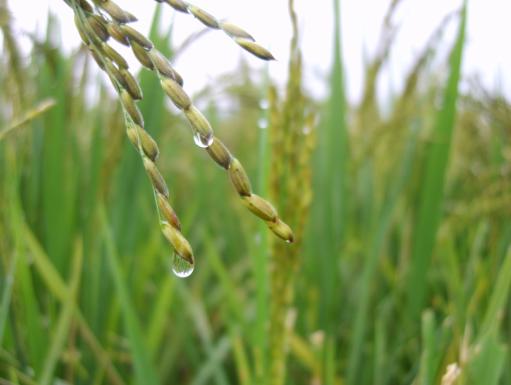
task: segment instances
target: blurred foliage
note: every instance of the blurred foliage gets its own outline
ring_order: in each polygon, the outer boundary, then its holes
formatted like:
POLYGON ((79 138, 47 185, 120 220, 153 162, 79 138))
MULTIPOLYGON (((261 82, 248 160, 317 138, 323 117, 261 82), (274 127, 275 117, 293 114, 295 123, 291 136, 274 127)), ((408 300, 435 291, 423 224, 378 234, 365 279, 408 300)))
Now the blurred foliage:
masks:
MULTIPOLYGON (((197 97, 220 136, 247 167, 259 193, 271 192, 284 217, 304 229, 294 250, 274 246, 266 229, 243 210, 222 172, 191 141, 183 119, 166 102, 151 72, 139 73, 145 97, 141 105, 147 127, 162 149, 160 166, 172 189, 173 203, 182 220, 184 231, 197 253, 197 270, 188 280, 179 279, 170 274, 170 252, 155 222, 151 189, 135 151, 125 138, 119 105, 82 48, 67 56, 60 48, 58 23, 50 17, 46 37, 33 37, 30 53, 21 50, 4 1, 0 1, 0 24, 4 54, 0 58, 0 304, 0 384, 272 384, 489 384, 511 384, 511 367, 508 354, 510 336, 511 230, 511 102, 473 82, 458 95, 466 16, 466 6, 432 30, 432 37, 404 77, 403 87, 386 100, 385 113, 376 95, 396 34, 394 17, 401 1, 394 0, 385 19, 377 52, 367 64, 363 96, 357 104, 345 98, 339 3, 334 0, 335 42, 328 100, 312 101, 301 81, 301 58, 295 45, 286 91, 260 80, 266 75, 252 73, 244 63, 238 71, 210 83, 197 97), (454 24, 459 28, 454 42, 442 37, 445 27, 454 24), (297 207, 312 198, 310 211, 297 207), (306 153, 315 145, 311 137, 318 138, 311 160, 306 153), (257 129, 263 118, 270 123, 267 129, 257 129), (319 114, 319 123, 308 115, 316 110, 319 114)), ((164 53, 171 56, 170 29, 163 28, 157 11, 150 37, 164 53)))

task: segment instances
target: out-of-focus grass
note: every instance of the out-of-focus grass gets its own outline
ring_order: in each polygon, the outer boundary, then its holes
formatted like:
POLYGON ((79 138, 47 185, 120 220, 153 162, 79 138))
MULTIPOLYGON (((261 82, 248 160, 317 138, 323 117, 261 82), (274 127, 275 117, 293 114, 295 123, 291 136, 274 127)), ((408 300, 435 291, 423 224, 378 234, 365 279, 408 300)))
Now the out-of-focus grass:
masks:
POLYGON ((450 58, 449 76, 442 99, 442 105, 438 112, 434 127, 431 136, 431 143, 428 147, 425 157, 424 179, 419 197, 420 202, 417 214, 417 221, 414 227, 413 242, 411 251, 410 272, 408 276, 408 306, 412 317, 418 314, 422 308, 427 289, 426 285, 435 239, 438 229, 442 209, 445 180, 450 152, 456 114, 456 106, 458 98, 458 91, 465 37, 466 21, 466 1, 462 10, 458 36, 450 58))
MULTIPOLYGON (((196 99, 205 106, 218 134, 247 166, 258 194, 274 192, 281 212, 295 214, 289 204, 312 188, 313 202, 297 256, 297 274, 288 282, 296 294, 291 302, 283 301, 282 314, 293 315, 283 330, 286 384, 511 384, 509 349, 511 261, 509 209, 511 202, 511 104, 504 97, 475 86, 458 95, 459 70, 464 44, 465 8, 431 29, 432 38, 406 75, 404 89, 395 91, 382 114, 376 90, 396 38, 394 15, 401 2, 395 0, 386 18, 378 51, 368 63, 362 102, 349 104, 344 95, 339 1, 332 4, 336 29, 329 98, 308 107, 321 111, 315 155, 312 164, 299 164, 305 138, 295 129, 306 120, 285 111, 293 111, 291 99, 281 118, 265 130, 257 128, 259 119, 273 113, 262 108, 270 81, 255 82, 244 66, 238 73, 214 82, 196 99), (457 23, 459 34, 454 41, 441 37, 446 25, 457 23), (271 137, 283 134, 293 147, 272 146, 271 137), (303 177, 312 166, 313 184, 303 177), (459 372, 457 382, 449 382, 448 364, 451 376, 459 372), (450 77, 444 78, 441 68, 449 68, 450 77), (215 103, 217 94, 230 103, 215 103)), ((36 42, 28 55, 21 54, 0 0, 4 54, 0 59, 0 254, 0 382, 4 384, 66 383, 81 384, 264 384, 281 381, 271 377, 269 347, 282 342, 269 333, 270 304, 279 303, 281 293, 273 289, 269 267, 285 266, 265 229, 241 209, 221 170, 191 144, 184 121, 168 107, 152 73, 140 73, 145 98, 141 105, 149 132, 158 139, 162 154, 159 164, 170 185, 175 206, 197 254, 197 269, 187 281, 170 275, 170 252, 158 232, 150 187, 136 153, 125 139, 118 105, 89 67, 86 51, 65 56, 51 37, 58 35, 55 21, 50 22, 46 41, 36 42), (44 108, 46 99, 56 103, 44 108)), ((156 12, 151 37, 163 52, 171 56, 169 21, 156 12)))
POLYGON ((311 216, 313 220, 310 226, 310 238, 305 240, 309 255, 318 255, 322 257, 307 259, 303 268, 323 278, 319 282, 317 296, 320 317, 319 326, 325 333, 325 342, 322 348, 323 360, 323 381, 327 384, 334 384, 336 353, 338 349, 335 339, 337 323, 341 316, 341 309, 339 305, 344 295, 341 290, 339 276, 339 257, 341 253, 341 246, 346 240, 348 226, 347 222, 349 197, 348 190, 348 172, 350 163, 347 118, 348 107, 345 93, 344 74, 341 40, 340 1, 333 1, 334 17, 334 35, 333 60, 330 78, 330 97, 323 108, 318 135, 319 148, 316 154, 313 175, 314 186, 311 216))

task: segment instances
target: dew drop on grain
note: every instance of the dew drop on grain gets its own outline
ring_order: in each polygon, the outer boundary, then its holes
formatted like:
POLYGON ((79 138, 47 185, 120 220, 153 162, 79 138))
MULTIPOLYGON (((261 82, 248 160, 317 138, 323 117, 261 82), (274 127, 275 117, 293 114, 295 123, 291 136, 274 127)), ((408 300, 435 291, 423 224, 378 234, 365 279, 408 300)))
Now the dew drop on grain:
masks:
POLYGON ((195 143, 198 147, 205 148, 209 147, 213 142, 214 138, 213 135, 203 135, 197 132, 196 132, 193 137, 195 143))
POLYGON ((188 277, 193 273, 194 269, 195 266, 188 261, 183 258, 178 254, 174 253, 172 260, 171 268, 174 275, 180 278, 184 278, 188 277))

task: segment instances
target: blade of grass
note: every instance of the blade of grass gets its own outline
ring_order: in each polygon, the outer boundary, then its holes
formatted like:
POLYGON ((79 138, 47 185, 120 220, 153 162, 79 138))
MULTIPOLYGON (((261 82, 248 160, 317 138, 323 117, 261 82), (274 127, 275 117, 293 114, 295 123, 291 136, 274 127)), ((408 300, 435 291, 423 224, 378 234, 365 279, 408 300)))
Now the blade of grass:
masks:
POLYGON ((436 330, 433 311, 427 310, 423 313, 422 320, 422 345, 423 345, 420 364, 419 378, 418 383, 420 385, 430 385, 434 384, 436 368, 435 369, 437 351, 436 330))
MULTIPOLYGON (((211 268, 216 278, 226 294, 226 303, 229 308, 229 319, 234 323, 242 323, 244 318, 243 309, 243 304, 238 291, 237 284, 232 277, 227 267, 223 261, 217 247, 209 235, 205 235, 205 253, 208 258, 208 264, 211 268)), ((258 297, 255 302, 259 301, 258 297)))
POLYGON ((17 264, 19 260, 19 252, 15 251, 13 256, 7 274, 4 275, 3 284, 4 282, 2 296, 0 304, 0 346, 3 346, 3 340, 7 318, 9 313, 9 306, 11 301, 12 291, 17 264))
POLYGON ((506 308, 508 301, 511 284, 511 248, 509 248, 503 264, 501 268, 495 284, 493 293, 481 327, 480 335, 482 339, 485 335, 498 330, 502 320, 503 312, 506 308))
MULTIPOLYGON (((227 373, 221 365, 223 358, 219 360, 213 357, 225 349, 230 350, 230 342, 227 337, 221 337, 219 342, 215 347, 213 339, 213 334, 210 323, 205 308, 204 309, 205 304, 193 295, 186 286, 179 284, 177 286, 178 292, 182 297, 188 308, 191 320, 194 322, 196 331, 200 340, 201 344, 200 348, 203 348, 208 356, 213 358, 206 373, 208 373, 207 378, 212 375, 215 383, 221 385, 228 385, 227 373), (221 339, 226 339, 227 346, 223 348, 220 348, 220 351, 214 351, 220 347, 221 347, 221 339)), ((195 381, 200 381, 202 384, 204 374, 199 377, 197 376, 195 381)))
MULTIPOLYGON (((44 240, 44 246, 59 272, 67 274, 68 262, 66 256, 70 254, 72 233, 75 223, 76 208, 77 174, 73 157, 79 153, 74 151, 75 138, 69 125, 72 98, 68 86, 72 81, 72 68, 73 60, 68 60, 59 52, 49 51, 45 54, 52 57, 45 57, 41 62, 40 76, 38 78, 38 89, 42 93, 41 97, 51 97, 55 99, 56 105, 44 115, 44 123, 47 128, 43 133, 44 137, 43 152, 41 165, 42 179, 42 222, 38 232, 44 240)), ((60 35, 56 18, 50 17, 47 28, 46 37, 48 42, 52 42, 54 37, 60 35)))
POLYGON ((312 206, 312 217, 314 222, 310 227, 313 233, 310 239, 322 239, 322 242, 311 242, 307 245, 310 255, 315 256, 308 264, 313 264, 316 276, 321 277, 318 282, 322 293, 320 297, 321 327, 326 333, 325 351, 323 355, 323 381, 328 385, 333 385, 336 365, 332 365, 332 360, 335 355, 334 345, 337 316, 332 317, 332 313, 338 315, 339 305, 342 300, 339 296, 338 261, 340 254, 340 248, 345 234, 346 216, 349 204, 346 192, 347 174, 349 154, 349 147, 346 118, 347 106, 345 87, 341 30, 341 21, 340 0, 333 0, 334 32, 333 60, 330 83, 330 97, 325 119, 319 132, 319 148, 323 149, 318 154, 318 166, 314 168, 314 177, 315 181, 313 195, 324 197, 320 200, 314 200, 312 206), (315 257, 318 253, 324 257, 319 260, 315 257))
MULTIPOLYGON (((19 232, 14 232, 13 237, 14 248, 12 257, 10 261, 2 255, 4 265, 10 264, 8 272, 4 275, 3 286, 2 301, 0 307, 0 346, 3 346, 3 339, 6 326, 7 318, 9 314, 9 306, 11 303, 11 298, 17 269, 21 260, 20 255, 23 251, 22 246, 22 239, 19 232)), ((17 202, 17 177, 17 170, 15 166, 15 156, 13 148, 9 147, 7 154, 7 161, 4 166, 4 173, 12 183, 7 183, 2 186, 5 196, 9 202, 17 202)), ((9 228, 16 224, 15 207, 13 204, 10 210, 6 210, 6 214, 10 216, 8 220, 10 223, 9 228)))
POLYGON ((483 383, 491 385, 499 383, 499 380, 502 375, 507 354, 509 348, 498 341, 502 320, 509 298, 509 294, 511 286, 511 247, 508 246, 508 250, 495 283, 493 292, 488 305, 473 352, 474 355, 466 366, 467 368, 465 376, 467 384, 472 385, 483 383))
POLYGON ((290 350, 302 365, 308 369, 312 374, 313 378, 320 378, 321 372, 321 362, 318 358, 314 351, 313 347, 305 340, 295 333, 292 333, 290 340, 290 350))
MULTIPOLYGON (((210 351, 209 358, 206 362, 202 364, 200 369, 191 383, 193 385, 201 385, 210 384, 211 382, 218 372, 218 368, 226 358, 231 349, 231 345, 228 336, 224 336, 218 342, 216 346, 212 346, 210 351)), ((214 383, 221 383, 223 382, 218 380, 214 383)))
POLYGON ((71 324, 73 314, 82 270, 83 255, 81 242, 77 242, 74 254, 71 272, 71 276, 68 289, 66 292, 66 300, 64 301, 60 316, 57 322, 55 333, 44 363, 42 373, 38 383, 44 385, 48 385, 52 383, 52 378, 59 359, 64 349, 71 324))
MULTIPOLYGON (((69 289, 61 278, 57 270, 22 217, 20 206, 13 205, 14 220, 12 227, 14 234, 20 235, 24 241, 24 244, 30 252, 33 264, 51 294, 64 305, 68 299, 67 293, 69 289)), ((85 342, 90 346, 94 353, 94 357, 98 363, 98 367, 106 367, 110 383, 118 385, 122 385, 123 381, 113 366, 108 355, 103 349, 90 329, 78 308, 73 308, 76 313, 76 318, 84 337, 85 342)), ((39 344, 40 348, 44 348, 47 344, 39 344)), ((44 362, 41 358, 40 363, 44 362)))
POLYGON ((249 362, 242 339, 238 333, 231 333, 231 339, 232 339, 234 359, 236 363, 236 367, 238 375, 238 383, 241 385, 252 385, 252 376, 249 362))
MULTIPOLYGON (((24 222, 20 230, 26 242, 27 247, 30 251, 33 259, 34 265, 52 295, 62 303, 66 301, 67 289, 66 285, 54 266, 31 231, 24 222)), ((121 385, 124 383, 113 365, 110 357, 101 346, 93 332, 91 330, 79 309, 75 306, 76 318, 79 325, 83 338, 93 351, 98 367, 105 367, 107 371, 109 382, 116 385, 121 385)))
POLYGON ((130 345, 134 363, 135 380, 138 385, 151 385, 160 383, 157 377, 157 372, 153 366, 150 359, 150 355, 144 343, 140 325, 135 313, 134 306, 130 299, 131 297, 128 291, 127 284, 122 272, 111 228, 108 222, 104 207, 100 208, 100 216, 106 249, 107 260, 119 300, 126 329, 127 335, 130 345))
MULTIPOLYGON (((239 377, 239 383, 245 385, 250 385, 252 382, 252 372, 250 362, 247 357, 242 339, 239 332, 240 326, 244 324, 244 318, 242 301, 239 297, 239 291, 237 288, 237 282, 234 281, 220 255, 218 249, 209 235, 205 235, 205 253, 208 257, 208 263, 220 284, 226 296, 227 309, 225 317, 231 338, 234 357, 236 362, 236 367, 239 377)), ((259 359, 255 357, 254 361, 259 359)), ((258 354, 256 349, 255 354, 258 354)))
MULTIPOLYGON (((101 86, 100 91, 100 107, 92 109, 87 115, 89 134, 91 138, 90 151, 81 166, 81 170, 85 169, 88 176, 86 183, 87 192, 81 199, 81 205, 82 218, 80 219, 84 243, 84 254, 87 255, 88 262, 84 267, 82 290, 81 309, 92 329, 99 332, 102 318, 105 313, 103 309, 108 306, 106 302, 106 293, 111 292, 106 264, 101 255, 100 244, 99 240, 100 236, 97 231, 98 206, 102 197, 111 186, 107 183, 108 179, 105 170, 116 169, 109 160, 114 156, 110 155, 115 151, 117 139, 111 139, 105 142, 105 120, 109 128, 109 138, 116 137, 114 133, 117 129, 113 125, 109 125, 107 120, 103 118, 112 107, 113 101, 107 101, 106 94, 101 86)), ((115 118, 108 116, 109 121, 115 118)), ((94 80, 99 81, 99 75, 94 80)), ((85 88, 80 92, 85 93, 85 88)))
POLYGON ((0 130, 0 141, 6 137, 9 133, 35 119, 42 114, 43 114, 48 110, 55 106, 55 100, 49 98, 40 102, 35 106, 31 109, 23 114, 20 118, 14 120, 9 126, 2 130, 0 130))
POLYGON ((386 323, 388 322, 385 310, 380 309, 376 318, 375 325, 375 334, 374 353, 375 357, 374 362, 374 366, 373 385, 386 385, 389 376, 387 368, 389 358, 388 358, 386 353, 388 349, 386 323))
POLYGON ((458 87, 460 78, 463 52, 465 41, 465 34, 467 18, 467 0, 462 7, 460 24, 455 44, 450 57, 450 71, 443 97, 442 107, 438 112, 435 126, 433 132, 433 140, 427 152, 425 164, 425 175, 419 200, 420 204, 414 231, 411 255, 411 262, 407 285, 408 301, 408 310, 412 318, 418 318, 426 297, 427 287, 427 279, 436 236, 441 217, 445 180, 447 170, 456 115, 456 107, 458 96, 458 87))
POLYGON ((492 332, 483 338, 479 347, 479 351, 473 359, 469 363, 465 377, 466 379, 465 383, 468 385, 478 385, 482 384, 487 385, 495 385, 499 384, 499 380, 505 365, 508 349, 501 343, 497 340, 496 332, 492 332))
POLYGON ((370 315, 370 298, 371 290, 379 258, 390 228, 397 203, 410 178, 416 150, 417 133, 412 133, 402 157, 401 166, 397 171, 395 175, 389 178, 390 182, 390 187, 375 226, 367 254, 363 272, 359 284, 359 294, 355 316, 353 320, 353 332, 351 342, 351 350, 349 358, 348 375, 348 384, 357 384, 359 380, 358 375, 363 346, 367 325, 367 321, 370 315))
POLYGON ((346 117, 347 103, 345 92, 345 86, 342 47, 340 0, 334 0, 334 51, 333 64, 330 82, 331 86, 331 92, 328 111, 323 134, 320 138, 323 150, 323 163, 322 173, 324 185, 322 190, 327 194, 326 199, 328 204, 324 205, 325 211, 325 229, 331 241, 333 250, 338 250, 342 242, 346 220, 347 205, 346 186, 346 176, 348 161, 348 141, 346 117))
POLYGON ((15 281, 20 306, 12 309, 10 315, 13 328, 18 326, 17 323, 23 323, 23 328, 16 335, 16 345, 22 346, 22 337, 18 342, 18 337, 23 336, 26 338, 23 355, 19 357, 22 364, 32 368, 36 375, 41 371, 41 365, 44 355, 44 349, 47 343, 47 338, 42 318, 43 316, 34 285, 31 267, 31 262, 24 251, 21 227, 23 222, 22 216, 21 205, 19 198, 19 178, 17 160, 13 147, 8 147, 7 153, 9 162, 8 175, 10 182, 11 180, 8 198, 11 203, 9 213, 9 226, 12 230, 14 234, 15 252, 19 253, 19 262, 16 270, 15 281), (20 307, 22 311, 15 311, 20 307), (24 363, 26 354, 27 362, 24 363))
POLYGON ((167 326, 167 320, 168 322, 167 313, 173 300, 175 292, 174 288, 175 284, 175 280, 169 275, 167 275, 158 291, 158 296, 156 299, 147 334, 148 348, 150 352, 152 352, 154 359, 158 351, 158 347, 165 333, 167 326))

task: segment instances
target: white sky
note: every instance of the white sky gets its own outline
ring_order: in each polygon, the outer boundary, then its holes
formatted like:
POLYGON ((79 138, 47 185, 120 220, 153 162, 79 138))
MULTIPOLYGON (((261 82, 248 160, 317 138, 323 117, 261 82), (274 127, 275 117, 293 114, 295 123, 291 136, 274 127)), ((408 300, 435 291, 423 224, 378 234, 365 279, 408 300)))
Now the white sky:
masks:
MULTIPOLYGON (((511 97, 511 53, 508 42, 511 32, 511 0, 469 0, 468 43, 465 54, 464 71, 466 78, 478 74, 490 89, 499 89, 511 97)), ((286 0, 260 0, 256 1, 238 0, 193 0, 194 4, 202 7, 220 19, 227 19, 241 26, 252 34, 258 42, 270 49, 279 61, 270 63, 270 74, 276 79, 285 80, 289 40, 291 33, 286 0)), ((390 0, 341 0, 342 28, 348 91, 351 99, 357 99, 361 92, 364 57, 374 52, 383 16, 389 4, 390 0)), ((460 6, 462 0, 403 0, 398 15, 400 29, 390 61, 390 73, 385 84, 391 87, 399 87, 404 71, 409 67, 429 36, 445 15, 460 6)), ((325 81, 331 63, 332 43, 332 0, 295 0, 302 33, 301 43, 305 59, 307 83, 316 95, 324 95, 325 81)), ((193 93, 223 72, 236 69, 242 55, 252 66, 260 68, 265 64, 243 52, 221 32, 216 31, 208 34, 193 44, 174 64, 184 78, 187 91, 193 93)), ((78 45, 79 39, 74 27, 71 11, 62 0, 7 0, 15 20, 15 29, 20 32, 44 31, 46 17, 49 9, 59 17, 64 32, 62 38, 65 48, 70 49, 78 45)), ((147 33, 156 4, 154 0, 116 0, 119 5, 137 15, 140 20, 132 26, 147 33)), ((189 16, 176 13, 174 35, 174 41, 177 45, 191 33, 202 29, 201 24, 189 16)), ((165 6, 164 17, 171 21, 174 14, 169 6, 165 6)), ((451 24, 451 32, 447 37, 451 45, 455 25, 451 24)))

